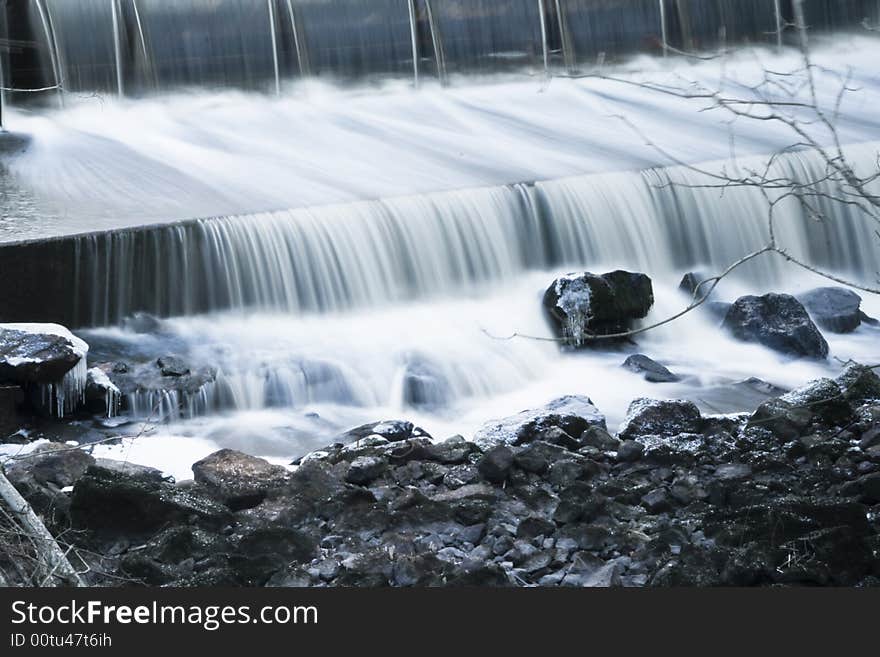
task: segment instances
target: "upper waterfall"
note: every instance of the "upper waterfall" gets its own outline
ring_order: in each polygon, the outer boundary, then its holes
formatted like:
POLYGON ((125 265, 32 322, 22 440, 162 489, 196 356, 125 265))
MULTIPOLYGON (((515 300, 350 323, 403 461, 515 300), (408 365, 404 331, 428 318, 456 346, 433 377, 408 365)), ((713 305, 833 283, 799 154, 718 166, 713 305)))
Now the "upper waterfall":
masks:
MULTIPOLYGON (((457 72, 493 72, 512 69, 575 68, 645 52, 658 53, 671 49, 703 50, 741 42, 774 43, 783 41, 782 27, 791 20, 790 2, 763 0, 409 0, 76 0, 20 0, 8 4, 7 38, 34 44, 36 51, 12 57, 10 74, 16 87, 58 86, 68 92, 102 92, 136 96, 183 86, 232 87, 278 91, 284 81, 314 75, 348 78, 376 75, 440 79, 457 72)), ((852 27, 877 18, 878 6, 870 0, 806 0, 807 20, 814 31, 852 27)))

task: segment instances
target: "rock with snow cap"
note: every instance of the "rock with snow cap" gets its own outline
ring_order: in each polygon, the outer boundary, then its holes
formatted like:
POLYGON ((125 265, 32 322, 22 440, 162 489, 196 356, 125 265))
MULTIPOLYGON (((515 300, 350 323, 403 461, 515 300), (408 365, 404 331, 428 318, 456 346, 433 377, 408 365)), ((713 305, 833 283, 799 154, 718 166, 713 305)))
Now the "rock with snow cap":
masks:
POLYGON ((512 416, 487 423, 475 434, 473 442, 483 450, 487 450, 497 445, 520 445, 544 438, 544 433, 555 428, 561 429, 570 436, 579 439, 586 430, 593 425, 606 429, 605 418, 588 397, 572 395, 553 400, 541 408, 526 410, 512 416))
POLYGON ((573 273, 556 279, 544 293, 543 306, 557 335, 565 339, 569 346, 580 347, 588 345, 590 335, 609 335, 625 331, 631 327, 633 322, 646 316, 654 302, 653 290, 651 280, 644 274, 621 271, 616 271, 600 275, 589 273, 573 273))

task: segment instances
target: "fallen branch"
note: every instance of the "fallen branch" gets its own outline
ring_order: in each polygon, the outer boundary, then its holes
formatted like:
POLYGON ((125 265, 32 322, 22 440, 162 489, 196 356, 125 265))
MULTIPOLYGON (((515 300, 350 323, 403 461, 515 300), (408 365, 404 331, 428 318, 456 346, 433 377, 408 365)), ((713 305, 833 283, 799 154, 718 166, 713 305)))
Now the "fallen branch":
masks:
POLYGON ((52 586, 56 579, 70 586, 80 587, 84 585, 77 572, 68 559, 67 555, 30 506, 0 470, 0 498, 8 508, 13 518, 25 532, 32 543, 43 569, 46 574, 40 585, 52 586))

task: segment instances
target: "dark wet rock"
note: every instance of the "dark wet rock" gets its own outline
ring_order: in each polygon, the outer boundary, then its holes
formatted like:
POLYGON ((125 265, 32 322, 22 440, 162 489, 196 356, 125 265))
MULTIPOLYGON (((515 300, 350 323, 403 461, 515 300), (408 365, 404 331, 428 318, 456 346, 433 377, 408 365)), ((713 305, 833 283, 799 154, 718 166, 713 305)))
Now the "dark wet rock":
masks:
POLYGON ((700 284, 709 279, 709 275, 701 271, 689 272, 684 275, 679 285, 679 290, 687 294, 693 298, 699 285, 700 293, 699 298, 704 296, 710 292, 711 283, 700 284))
POLYGON ((797 299, 789 295, 779 294, 768 294, 760 297, 754 296, 740 297, 732 306, 725 317, 723 327, 739 340, 757 343, 779 352, 793 356, 822 359, 827 358, 829 349, 827 343, 803 306, 797 299))
POLYGON ((859 441, 859 448, 863 450, 880 445, 880 424, 864 433, 859 441))
POLYGON ((65 328, 54 324, 0 324, 0 382, 23 384, 36 384, 57 383, 84 358, 88 348, 84 342, 75 337, 65 328))
POLYGON ((431 437, 420 428, 415 426, 410 422, 401 420, 388 420, 380 422, 367 424, 348 431, 336 438, 336 443, 347 444, 361 440, 370 436, 378 436, 390 442, 396 442, 408 440, 412 438, 429 438, 431 437))
POLYGON ((351 462, 346 473, 345 480, 349 483, 357 485, 366 485, 372 482, 384 473, 387 468, 387 461, 381 458, 372 456, 360 456, 351 462))
POLYGON ((671 510, 672 506, 669 494, 664 488, 659 488, 653 490, 641 497, 641 504, 649 513, 654 514, 662 513, 671 510))
POLYGON ((489 481, 495 483, 503 483, 506 479, 514 463, 514 454, 511 449, 503 445, 499 445, 487 451, 477 463, 477 467, 480 473, 489 481))
POLYGON ((601 451, 617 451, 620 445, 620 441, 616 438, 610 435, 606 429, 598 426, 592 426, 582 433, 580 441, 583 445, 593 447, 601 451))
POLYGON ((37 512, 42 515, 54 526, 66 522, 69 506, 69 497, 63 490, 74 485, 96 461, 92 456, 81 450, 63 444, 49 443, 36 448, 24 458, 10 461, 5 467, 5 473, 8 479, 37 512))
POLYGON ((93 464, 74 485, 70 507, 70 515, 75 527, 99 531, 138 534, 153 532, 164 526, 194 521, 208 525, 221 526, 230 520, 229 510, 216 502, 207 492, 180 489, 165 481, 158 481, 150 476, 135 477, 93 464))
POLYGON ((673 436, 683 433, 699 433, 703 425, 703 419, 699 410, 694 403, 686 400, 654 400, 642 398, 635 400, 631 403, 624 421, 618 434, 619 439, 628 440, 640 436, 650 435, 663 436, 673 436))
POLYGON ((210 366, 194 367, 176 359, 162 357, 155 362, 143 363, 126 363, 117 361, 98 364, 98 368, 106 373, 111 381, 124 396, 146 395, 151 401, 161 399, 166 403, 174 397, 168 393, 175 393, 181 410, 185 408, 188 400, 197 395, 208 385, 216 380, 217 370, 210 366), (159 361, 165 363, 165 367, 159 366, 159 361))
POLYGON ((632 326, 633 321, 646 317, 654 302, 651 279, 643 274, 616 271, 600 275, 589 273, 567 275, 556 279, 545 292, 543 305, 554 329, 560 337, 564 337, 571 346, 580 347, 588 343, 590 335, 608 335, 625 331, 632 326))
POLYGON ((880 471, 862 476, 846 484, 842 490, 842 494, 847 496, 858 497, 863 501, 870 504, 875 504, 880 503, 880 471))
POLYGON ((515 453, 514 460, 516 466, 527 472, 538 474, 543 474, 547 472, 552 464, 561 459, 569 455, 569 450, 558 445, 549 443, 544 441, 534 441, 521 448, 515 453))
POLYGON ((880 401, 880 377, 875 369, 859 364, 850 364, 845 369, 835 380, 841 391, 844 399, 851 404, 860 404, 871 401, 880 401))
POLYGON ((817 325, 822 329, 835 333, 849 333, 856 330, 861 323, 861 297, 850 289, 839 287, 822 287, 800 294, 797 298, 804 306, 817 325))
POLYGON ((621 366, 632 372, 642 375, 645 380, 654 383, 678 382, 681 378, 672 373, 669 369, 646 356, 641 354, 637 354, 628 357, 621 366))
POLYGON ((15 434, 22 424, 22 420, 19 416, 18 408, 24 399, 24 393, 20 386, 16 385, 6 385, 0 384, 0 443, 9 442, 11 437, 15 434))
POLYGON ((772 399, 759 406, 749 419, 748 424, 749 428, 755 428, 767 431, 783 441, 793 440, 801 435, 806 431, 813 419, 813 414, 810 410, 780 399, 772 399))
POLYGON ((645 446, 640 442, 632 440, 625 440, 621 442, 617 452, 617 459, 624 462, 629 462, 636 461, 641 458, 645 450, 645 446))
POLYGON ((156 364, 160 371, 162 376, 167 377, 182 377, 191 374, 191 367, 182 359, 175 356, 164 356, 157 359, 156 364))
POLYGON ((852 419, 852 409, 838 383, 829 379, 819 379, 803 387, 761 404, 748 420, 748 427, 766 430, 783 441, 793 440, 805 434, 815 421, 823 422, 826 426, 845 425, 852 419))
POLYGON ((481 448, 485 450, 497 445, 520 445, 536 440, 543 440, 543 434, 551 429, 559 428, 571 437, 579 437, 591 426, 605 427, 605 419, 589 398, 584 396, 567 396, 552 401, 539 409, 527 410, 510 417, 487 423, 475 434, 473 442, 481 448))
POLYGON ((414 356, 406 364, 403 375, 403 403, 410 407, 417 409, 433 409, 447 406, 451 398, 451 391, 449 383, 441 366, 423 357, 414 356))
POLYGON ((262 459, 229 449, 223 449, 193 464, 192 469, 195 481, 203 485, 234 511, 259 505, 271 490, 285 486, 290 475, 284 467, 272 464, 262 459))

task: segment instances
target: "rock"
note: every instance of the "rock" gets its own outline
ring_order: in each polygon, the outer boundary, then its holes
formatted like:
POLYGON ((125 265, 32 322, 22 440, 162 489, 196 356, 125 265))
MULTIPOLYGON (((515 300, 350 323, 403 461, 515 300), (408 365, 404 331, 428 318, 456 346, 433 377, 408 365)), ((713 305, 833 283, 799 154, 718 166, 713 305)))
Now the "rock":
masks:
POLYGON ((529 516, 521 521, 517 527, 517 532, 516 534, 518 538, 533 539, 539 536, 551 536, 556 530, 556 525, 552 522, 544 518, 537 516, 529 516))
POLYGON ((38 447, 23 459, 10 461, 5 467, 5 473, 8 479, 37 512, 42 515, 53 525, 63 525, 66 518, 69 505, 69 498, 62 490, 75 484, 95 462, 94 458, 83 450, 75 449, 63 444, 49 443, 38 447))
POLYGON ((121 400, 121 392, 103 369, 95 367, 88 370, 85 391, 85 400, 86 406, 90 411, 103 414, 113 418, 116 414, 121 400))
POLYGON ((643 375, 643 378, 649 382, 656 383, 676 382, 681 379, 665 367, 645 355, 637 354, 628 357, 621 366, 632 372, 643 375))
POLYGON ((852 415, 852 410, 837 382, 827 379, 818 379, 809 383, 805 386, 789 392, 781 396, 780 400, 788 403, 795 407, 809 410, 814 417, 820 419, 830 426, 844 425, 848 423, 852 415))
POLYGON ((859 442, 859 449, 865 450, 880 445, 880 426, 877 426, 863 434, 859 442))
POLYGON ((419 357, 412 357, 406 365, 404 370, 402 383, 403 391, 403 404, 416 409, 433 409, 445 407, 450 402, 452 393, 448 382, 441 366, 425 358, 419 357))
POLYGON ((865 502, 869 504, 876 504, 880 503, 880 472, 876 472, 870 474, 864 475, 845 485, 841 492, 847 496, 858 496, 865 502))
POLYGON ((230 511, 218 503, 206 492, 202 494, 195 490, 183 490, 165 481, 158 481, 150 475, 134 477, 96 464, 87 469, 84 475, 74 485, 70 508, 71 519, 75 527, 105 532, 140 535, 154 532, 165 525, 187 524, 192 521, 204 526, 220 527, 230 521, 230 511))
POLYGON ((871 401, 880 400, 880 378, 877 374, 875 369, 859 364, 849 364, 835 380, 841 391, 845 400, 852 404, 861 404, 871 401))
POLYGON ((22 420, 19 416, 18 409, 19 405, 24 401, 24 393, 20 386, 16 385, 6 385, 0 384, 0 443, 11 442, 11 438, 18 430, 22 425, 22 420))
POLYGON ((829 350, 827 343, 801 303, 791 295, 777 294, 768 294, 760 297, 754 296, 740 297, 731 307, 724 319, 722 326, 739 340, 757 343, 779 352, 793 356, 821 359, 827 358, 829 350))
POLYGON ((0 381, 21 384, 50 384, 59 382, 84 359, 88 351, 88 345, 65 328, 56 324, 0 324, 0 381))
POLYGON ((642 398, 635 400, 630 404, 627 415, 618 432, 618 437, 623 440, 627 440, 646 435, 665 436, 669 437, 684 433, 698 433, 702 430, 703 419, 699 410, 694 403, 686 400, 654 400, 642 398))
POLYGON ((860 305, 862 300, 860 296, 851 290, 840 287, 824 287, 811 290, 798 296, 797 299, 801 302, 815 322, 821 329, 836 333, 849 333, 856 330, 861 323, 861 314, 860 305))
POLYGON ((430 436, 421 429, 410 422, 401 420, 387 420, 381 422, 366 424, 348 431, 336 437, 334 441, 345 445, 362 440, 370 436, 379 436, 390 442, 399 442, 415 438, 430 438, 430 436))
MULTIPOLYGON (((709 278, 709 275, 702 272, 688 272, 683 276, 678 289, 693 298, 698 286, 709 278)), ((711 284, 710 282, 700 286, 700 297, 705 296, 709 291, 711 284)))
POLYGON ((642 443, 632 440, 624 440, 620 445, 617 451, 617 459, 623 462, 631 462, 639 460, 644 453, 645 447, 642 443))
POLYGON ((554 444, 549 443, 542 441, 534 441, 516 452, 514 459, 516 465, 524 471, 536 474, 545 474, 553 463, 569 455, 569 450, 554 444))
POLYGON ((361 456, 352 461, 346 473, 345 480, 350 483, 357 485, 367 485, 382 475, 387 470, 387 462, 382 458, 371 456, 361 456))
POLYGON ((168 377, 182 377, 191 374, 191 369, 187 363, 180 358, 175 356, 164 356, 157 359, 156 364, 163 376, 168 377))
POLYGON ((567 396, 552 401, 542 408, 523 411, 514 416, 487 423, 475 434, 473 442, 483 450, 487 450, 497 445, 520 445, 536 440, 542 440, 542 434, 552 428, 556 427, 561 429, 570 436, 579 437, 591 426, 605 427, 605 419, 589 398, 584 396, 567 396))
POLYGON ((813 414, 810 409, 801 407, 781 399, 772 399, 760 405, 750 417, 747 424, 748 427, 766 430, 784 442, 793 440, 800 436, 809 426, 813 418, 813 414))
POLYGON ((104 363, 98 366, 125 397, 131 411, 149 416, 157 412, 165 412, 186 411, 190 401, 197 401, 208 386, 216 380, 217 370, 209 366, 194 367, 174 358, 164 357, 154 361, 143 363, 124 363, 120 362, 104 363), (170 408, 176 403, 177 409, 170 408), (165 366, 159 365, 160 360, 165 366))
POLYGON ((599 276, 591 273, 571 274, 556 279, 545 292, 543 304, 553 327, 559 336, 565 338, 571 346, 580 347, 586 344, 590 335, 607 335, 625 331, 631 327, 633 321, 644 318, 648 313, 654 302, 651 280, 643 274, 615 271, 599 276))
POLYGON ((492 448, 484 454, 477 464, 479 472, 490 482, 499 484, 505 481, 514 463, 514 454, 511 449, 503 445, 499 445, 492 448))
POLYGON ((595 447, 601 451, 617 451, 620 445, 620 441, 609 434, 604 428, 597 426, 592 426, 581 434, 581 443, 587 446, 595 447))
POLYGON ((658 488, 642 496, 641 501, 642 506, 651 514, 656 514, 668 511, 672 508, 669 495, 666 490, 662 488, 658 488))
POLYGON ((284 486, 288 481, 290 475, 284 467, 272 464, 262 459, 229 449, 224 449, 214 453, 192 465, 195 480, 217 495, 227 506, 234 510, 240 510, 256 506, 264 500, 269 491, 284 486))

